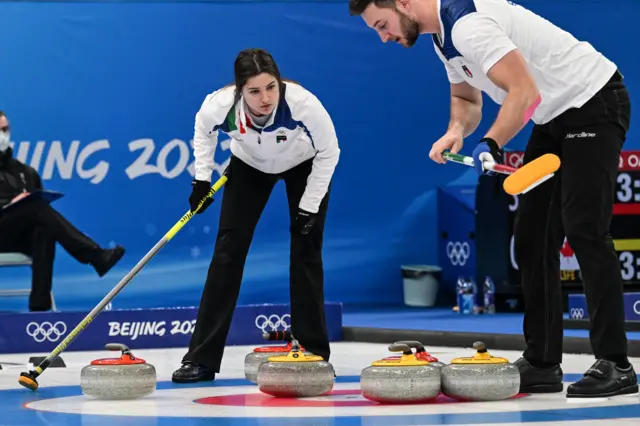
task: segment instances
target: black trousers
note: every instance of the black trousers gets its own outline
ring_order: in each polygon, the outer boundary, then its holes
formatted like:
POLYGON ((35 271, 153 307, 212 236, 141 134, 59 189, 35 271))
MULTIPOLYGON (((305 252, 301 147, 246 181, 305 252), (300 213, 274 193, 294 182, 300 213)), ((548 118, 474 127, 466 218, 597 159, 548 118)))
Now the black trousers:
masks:
POLYGON ((45 311, 51 309, 51 299, 50 294, 52 287, 53 267, 55 255, 55 244, 59 243, 68 253, 81 263, 86 264, 90 263, 100 255, 100 248, 95 242, 77 229, 45 201, 31 201, 12 210, 0 215, 0 252, 19 252, 32 257, 32 287, 29 302, 29 310, 34 311, 45 311))
MULTIPOLYGON (((305 190, 308 178, 312 168, 312 160, 307 161, 280 175, 266 174, 246 164, 236 157, 232 157, 229 166, 229 179, 224 188, 218 234, 199 308, 196 324, 188 352, 184 357, 183 362, 191 361, 201 364, 215 372, 219 371, 225 345, 239 293, 246 259, 258 221, 278 180, 282 179, 285 183, 291 221, 295 220, 298 205, 305 190)), ((292 233, 290 244, 290 284, 291 330, 294 336, 305 349, 328 360, 330 352, 324 309, 322 248, 324 226, 329 197, 328 192, 320 205, 317 220, 308 235, 292 233)))
POLYGON ((620 265, 609 230, 612 214, 619 157, 630 123, 630 97, 620 75, 616 73, 605 87, 581 108, 570 109, 547 124, 534 127, 524 154, 524 164, 546 153, 556 153, 561 159, 561 169, 554 177, 521 197, 515 223, 515 255, 522 274, 522 283, 525 301, 524 330, 526 345, 524 357, 531 361, 558 363, 562 362, 563 322, 563 302, 561 289, 559 252, 565 236, 574 251, 582 273, 584 289, 590 318, 590 341, 596 358, 627 356, 627 343, 624 327, 623 289, 620 265))

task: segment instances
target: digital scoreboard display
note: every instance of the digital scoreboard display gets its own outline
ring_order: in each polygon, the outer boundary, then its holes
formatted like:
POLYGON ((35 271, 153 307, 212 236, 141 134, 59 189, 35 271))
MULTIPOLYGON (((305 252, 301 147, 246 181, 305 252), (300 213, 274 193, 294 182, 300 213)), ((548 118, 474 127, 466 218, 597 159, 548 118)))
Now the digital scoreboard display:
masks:
POLYGON ((621 264, 623 281, 640 282, 640 151, 628 151, 621 154, 618 174, 616 180, 615 202, 613 210, 613 215, 610 231, 614 239, 615 247, 621 264))

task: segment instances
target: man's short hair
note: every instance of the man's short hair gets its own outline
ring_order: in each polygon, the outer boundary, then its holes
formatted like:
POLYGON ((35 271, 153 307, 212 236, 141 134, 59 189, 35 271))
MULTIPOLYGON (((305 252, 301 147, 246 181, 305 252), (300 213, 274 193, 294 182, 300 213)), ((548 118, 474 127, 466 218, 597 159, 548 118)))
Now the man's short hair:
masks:
POLYGON ((349 0, 349 10, 351 16, 357 16, 361 15, 368 6, 373 3, 380 8, 387 8, 396 9, 395 0, 349 0))
POLYGON ((6 113, 5 115, 4 111, 0 110, 0 118, 5 117, 6 117, 6 113))

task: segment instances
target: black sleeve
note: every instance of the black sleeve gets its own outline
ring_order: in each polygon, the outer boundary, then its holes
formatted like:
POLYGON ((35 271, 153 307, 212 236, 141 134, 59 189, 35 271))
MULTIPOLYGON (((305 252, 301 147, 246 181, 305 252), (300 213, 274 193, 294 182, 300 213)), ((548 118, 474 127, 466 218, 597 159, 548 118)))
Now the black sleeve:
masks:
POLYGON ((10 203, 12 199, 19 195, 24 190, 30 192, 43 189, 41 178, 35 169, 29 166, 19 164, 17 167, 12 169, 12 175, 18 180, 18 176, 21 171, 26 177, 25 184, 19 182, 20 187, 19 188, 9 184, 6 180, 0 178, 0 208, 10 203))
POLYGON ((11 200, 17 195, 18 195, 15 191, 15 189, 5 184, 2 183, 4 183, 1 179, 0 182, 0 208, 10 203, 11 200))
POLYGON ((13 195, 0 192, 0 208, 10 203, 10 202, 13 198, 13 195))
POLYGON ((36 190, 43 190, 43 188, 42 181, 40 176, 35 169, 31 169, 33 174, 34 181, 34 185, 36 190))
POLYGON ((42 181, 40 176, 36 170, 32 167, 27 165, 23 165, 23 170, 27 176, 26 185, 24 189, 28 192, 31 192, 43 189, 42 181))

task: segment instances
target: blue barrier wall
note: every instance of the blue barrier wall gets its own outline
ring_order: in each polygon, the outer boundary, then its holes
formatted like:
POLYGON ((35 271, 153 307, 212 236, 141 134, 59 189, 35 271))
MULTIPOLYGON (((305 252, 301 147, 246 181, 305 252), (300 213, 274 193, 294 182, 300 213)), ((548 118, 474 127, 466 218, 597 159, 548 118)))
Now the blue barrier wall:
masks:
MULTIPOLYGON (((190 144, 194 116, 206 94, 232 81, 232 64, 239 49, 262 46, 273 53, 283 74, 302 83, 319 97, 333 118, 343 152, 335 178, 327 225, 325 253, 327 300, 349 303, 402 302, 401 263, 438 263, 436 189, 454 181, 474 184, 474 174, 458 165, 437 166, 428 159, 429 146, 445 131, 448 119, 448 86, 444 69, 426 36, 412 49, 383 44, 360 18, 350 17, 345 1, 229 2, 202 1, 92 2, 0 2, 2 57, 0 72, 0 107, 11 119, 17 156, 39 169, 46 187, 68 194, 54 206, 82 230, 105 246, 114 241, 129 249, 124 261, 108 276, 99 280, 90 268, 76 263, 59 247, 54 289, 61 309, 89 308, 102 298, 186 211, 192 176, 190 144)), ((218 208, 216 203, 204 215, 196 216, 117 298, 114 307, 160 307, 198 304, 217 230, 218 208)), ((633 102, 640 101, 640 74, 637 55, 629 54, 632 40, 639 39, 635 18, 640 12, 640 2, 617 0, 614 8, 602 1, 540 0, 520 2, 580 37, 585 38, 615 61, 625 74, 633 102)), ((288 220, 284 188, 278 185, 260 223, 247 265, 239 303, 288 303, 288 220)), ((2 288, 28 286, 28 269, 0 269, 2 288)), ((488 129, 498 108, 487 100, 484 121, 477 135, 488 129)), ((640 147, 637 126, 632 126, 626 150, 640 147)), ((222 168, 229 155, 227 144, 220 145, 215 158, 222 168)), ((510 146, 523 148, 528 128, 510 146)), ((0 301, 2 307, 15 302, 0 301)))

